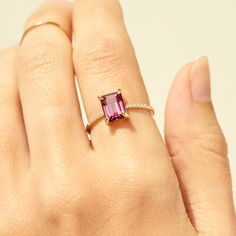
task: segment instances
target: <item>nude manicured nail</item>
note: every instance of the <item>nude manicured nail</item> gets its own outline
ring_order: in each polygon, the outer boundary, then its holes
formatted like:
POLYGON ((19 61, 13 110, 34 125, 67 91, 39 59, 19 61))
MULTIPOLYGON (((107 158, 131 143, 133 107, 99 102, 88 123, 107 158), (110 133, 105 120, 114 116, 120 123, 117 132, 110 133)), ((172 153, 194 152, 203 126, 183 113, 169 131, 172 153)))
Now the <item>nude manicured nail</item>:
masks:
POLYGON ((206 56, 203 56, 196 61, 192 68, 191 73, 191 84, 192 96, 193 100, 201 102, 206 102, 211 100, 211 94, 210 75, 208 59, 206 56))

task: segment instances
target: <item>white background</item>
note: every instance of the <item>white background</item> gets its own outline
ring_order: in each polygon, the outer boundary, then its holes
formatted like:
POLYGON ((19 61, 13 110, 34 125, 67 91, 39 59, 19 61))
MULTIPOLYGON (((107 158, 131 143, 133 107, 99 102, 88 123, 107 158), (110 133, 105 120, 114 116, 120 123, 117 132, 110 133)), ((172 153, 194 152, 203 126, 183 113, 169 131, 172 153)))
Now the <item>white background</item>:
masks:
MULTIPOLYGON (((180 0, 176 1, 170 0, 123 0, 122 3, 127 24, 128 29, 134 44, 140 64, 146 83, 152 103, 157 111, 157 121, 162 132, 163 128, 163 120, 165 103, 170 85, 178 69, 184 64, 203 55, 208 55, 210 60, 212 75, 213 99, 218 117, 227 138, 229 146, 229 155, 231 166, 234 185, 234 193, 236 197, 236 105, 235 107, 236 98, 236 0, 230 0, 219 1, 213 0, 180 0)), ((19 41, 25 20, 31 13, 42 1, 40 0, 0 0, 0 48, 7 47, 19 41)))

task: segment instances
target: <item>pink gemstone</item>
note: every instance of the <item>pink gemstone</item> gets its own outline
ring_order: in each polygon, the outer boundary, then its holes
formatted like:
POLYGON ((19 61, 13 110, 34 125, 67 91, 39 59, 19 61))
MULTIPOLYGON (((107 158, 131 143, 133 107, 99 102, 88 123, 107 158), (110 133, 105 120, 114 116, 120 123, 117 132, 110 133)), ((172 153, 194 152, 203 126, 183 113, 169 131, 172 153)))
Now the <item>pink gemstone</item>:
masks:
POLYGON ((101 98, 101 103, 104 114, 107 120, 108 119, 110 123, 111 122, 124 118, 125 111, 125 107, 124 102, 122 96, 120 92, 115 92, 110 94, 104 95, 101 98))

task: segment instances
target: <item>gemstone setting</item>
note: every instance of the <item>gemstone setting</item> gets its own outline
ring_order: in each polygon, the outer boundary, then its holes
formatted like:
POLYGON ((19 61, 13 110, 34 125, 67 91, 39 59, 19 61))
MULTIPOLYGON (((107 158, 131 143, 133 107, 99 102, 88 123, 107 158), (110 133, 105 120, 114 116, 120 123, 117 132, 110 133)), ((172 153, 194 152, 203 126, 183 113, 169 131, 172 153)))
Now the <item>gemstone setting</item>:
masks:
POLYGON ((99 97, 102 107, 104 115, 106 119, 106 123, 108 124, 128 117, 127 113, 126 112, 125 105, 122 97, 121 90, 117 90, 119 91, 115 92, 101 96, 99 97))

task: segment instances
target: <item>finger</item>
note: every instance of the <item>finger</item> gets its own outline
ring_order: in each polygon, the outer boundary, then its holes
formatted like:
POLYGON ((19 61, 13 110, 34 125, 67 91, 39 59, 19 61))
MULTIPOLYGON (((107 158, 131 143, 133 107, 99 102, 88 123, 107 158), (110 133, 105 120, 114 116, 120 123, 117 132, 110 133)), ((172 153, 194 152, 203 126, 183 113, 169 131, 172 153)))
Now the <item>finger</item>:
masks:
POLYGON ((28 168, 29 164, 28 148, 21 108, 18 92, 17 85, 15 78, 15 60, 16 48, 14 47, 0 52, 0 120, 0 186, 5 185, 9 190, 9 186, 19 180, 25 172, 28 168))
POLYGON ((26 29, 40 21, 45 22, 49 21, 57 23, 63 28, 65 32, 58 27, 49 24, 34 28, 26 34, 18 53, 17 74, 20 94, 29 142, 31 156, 33 156, 38 165, 40 160, 44 166, 45 163, 53 165, 61 161, 69 160, 77 156, 78 152, 82 153, 89 148, 89 144, 82 120, 79 107, 74 78, 71 43, 67 35, 71 35, 71 11, 72 5, 67 1, 50 1, 43 4, 30 18, 27 24, 26 29))
MULTIPOLYGON (((120 88, 127 103, 144 103, 149 104, 149 101, 132 45, 126 31, 120 6, 116 0, 101 0, 97 1, 91 0, 78 0, 75 7, 73 24, 75 35, 75 39, 74 62, 81 92, 87 116, 90 119, 102 110, 100 102, 97 98, 97 96, 114 92, 120 88)), ((111 126, 106 126, 104 121, 98 122, 92 129, 92 139, 94 148, 103 148, 108 145, 113 147, 112 142, 122 146, 126 142, 128 146, 135 149, 137 142, 150 144, 150 150, 155 146, 163 151, 164 146, 155 123, 150 112, 138 110, 133 110, 128 112, 131 119, 119 122, 113 122, 111 126), (147 138, 151 142, 146 142, 147 138)))
MULTIPOLYGON (((138 65, 133 48, 124 25, 123 17, 120 6, 117 0, 77 0, 74 10, 73 26, 75 35, 74 63, 79 84, 86 112, 89 119, 101 111, 100 103, 96 96, 107 94, 115 91, 120 88, 127 103, 144 103, 149 104, 149 100, 147 94, 138 65)), ((178 228, 179 216, 183 216, 183 222, 187 218, 177 183, 177 181, 164 144, 161 138, 154 120, 149 112, 141 110, 129 110, 129 120, 124 120, 119 122, 113 123, 108 128, 103 121, 98 122, 92 129, 92 143, 96 154, 93 163, 95 163, 97 173, 108 172, 112 171, 111 180, 117 177, 115 173, 126 173, 130 171, 132 177, 137 169, 141 179, 153 179, 154 186, 158 186, 163 181, 168 183, 164 192, 169 196, 169 193, 174 194, 173 201, 169 199, 167 204, 172 205, 175 213, 168 217, 169 222, 173 223, 175 229, 178 228), (100 167, 105 169, 101 172, 99 171, 100 167), (104 158, 101 165, 100 158, 104 158)), ((156 196, 162 195, 163 191, 156 191, 156 196)), ((186 222, 186 229, 190 226, 189 222, 186 222)))
POLYGON ((179 179, 180 184, 186 207, 192 222, 196 228, 197 232, 209 235, 235 235, 235 216, 232 197, 232 189, 225 140, 216 118, 211 100, 210 91, 210 76, 208 62, 206 58, 202 56, 197 62, 186 65, 179 73, 174 83, 170 92, 166 110, 166 123, 165 128, 166 140, 170 154, 173 159, 173 164, 179 179))

